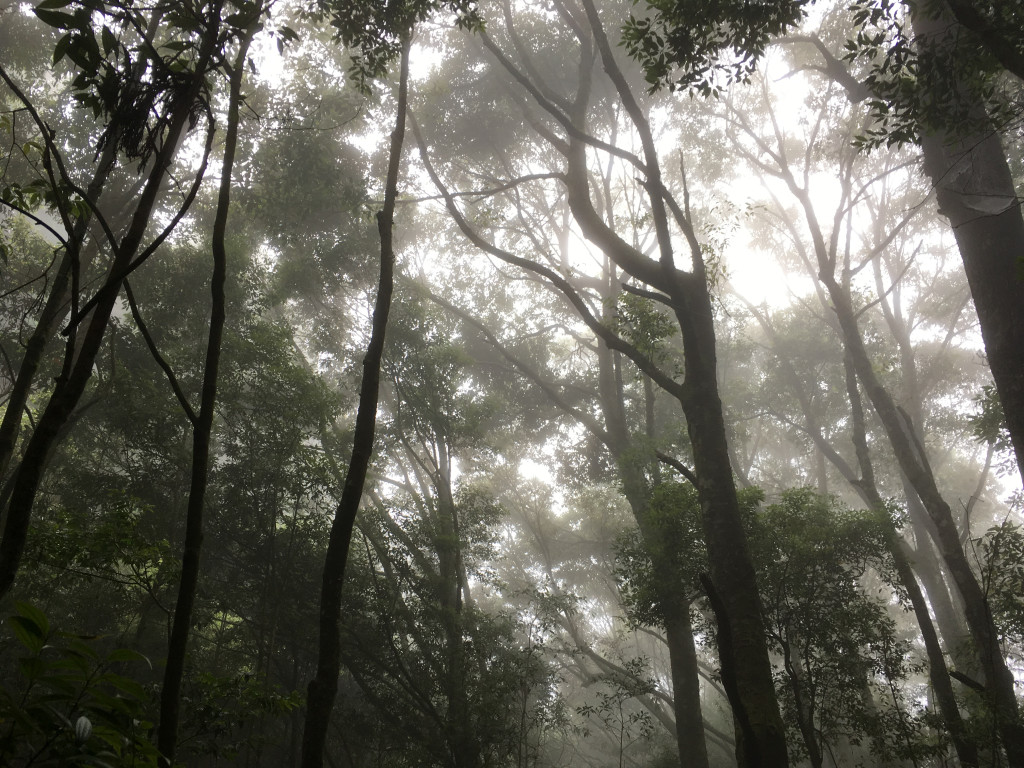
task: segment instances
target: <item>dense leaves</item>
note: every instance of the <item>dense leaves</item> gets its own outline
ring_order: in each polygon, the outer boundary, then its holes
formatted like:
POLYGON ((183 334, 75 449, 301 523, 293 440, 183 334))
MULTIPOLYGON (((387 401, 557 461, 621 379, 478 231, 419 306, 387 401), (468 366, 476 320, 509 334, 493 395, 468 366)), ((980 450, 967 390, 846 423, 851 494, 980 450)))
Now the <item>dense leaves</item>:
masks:
POLYGON ((631 15, 623 30, 623 41, 629 53, 643 65, 646 78, 651 87, 692 88, 704 95, 719 95, 730 82, 746 81, 755 70, 758 62, 774 39, 794 26, 804 17, 809 0, 770 0, 766 2, 748 2, 744 0, 715 0, 711 2, 696 0, 645 0, 640 10, 631 15))
MULTIPOLYGON (((0 109, 0 412, 15 428, 0 485, 5 526, 12 483, 63 370, 78 364, 98 290, 117 288, 75 400, 46 454, 0 647, 0 764, 155 766, 161 676, 181 578, 193 426, 204 386, 214 223, 224 228, 226 321, 211 439, 202 551, 182 684, 176 766, 298 765, 308 684, 317 665, 317 591, 345 475, 376 279, 380 203, 395 56, 416 26, 411 102, 422 147, 402 155, 395 217, 396 299, 384 345, 376 440, 356 521, 340 615, 342 671, 326 680, 338 698, 326 735, 326 763, 357 766, 485 768, 732 766, 748 747, 723 646, 731 618, 708 598, 709 571, 738 562, 738 545, 712 560, 707 543, 721 500, 702 505, 698 487, 712 470, 740 486, 739 511, 756 577, 751 613, 763 610, 766 686, 780 704, 790 765, 965 765, 964 733, 984 765, 1012 763, 1010 713, 994 706, 948 565, 935 555, 933 525, 870 396, 890 391, 898 420, 952 508, 951 538, 961 545, 1013 675, 1022 661, 1024 539, 1011 483, 1007 408, 991 385, 960 264, 910 145, 930 130, 1004 128, 1020 89, 1009 76, 1020 20, 1015 3, 973 4, 981 21, 927 50, 913 29, 915 6, 892 2, 331 2, 278 4, 50 0, 0 11, 4 87, 0 109), (680 395, 708 394, 691 419, 722 413, 728 437, 716 466, 696 469, 703 447, 680 414, 680 395), (229 77, 242 84, 230 210, 222 208, 216 177, 228 124, 229 77), (838 313, 847 299, 868 363, 855 371, 838 313), (687 344, 702 337, 706 380, 687 372, 687 344), (660 85, 726 96, 711 102, 653 90, 660 85), (113 260, 134 256, 129 301, 113 260), (938 701, 945 669, 956 719, 938 701), (957 111, 966 92, 980 97, 981 112, 957 111), (249 59, 237 58, 245 34, 255 35, 249 59), (152 210, 137 207, 151 178, 152 210), (646 68, 646 91, 630 54, 646 68), (170 147, 172 116, 183 128, 170 147)), ((1010 168, 1021 168, 1020 142, 1008 141, 1010 168)))
MULTIPOLYGON (((121 647, 104 652, 102 639, 54 630, 43 613, 29 604, 18 603, 16 614, 7 618, 7 625, 19 643, 18 679, 0 690, 0 723, 4 724, 0 740, 0 760, 9 765, 72 766, 139 768, 157 765, 157 753, 146 737, 151 724, 144 719, 150 692, 125 674, 134 666, 150 662, 138 653, 121 647)), ((10 641, 5 638, 4 646, 10 649, 10 641)))

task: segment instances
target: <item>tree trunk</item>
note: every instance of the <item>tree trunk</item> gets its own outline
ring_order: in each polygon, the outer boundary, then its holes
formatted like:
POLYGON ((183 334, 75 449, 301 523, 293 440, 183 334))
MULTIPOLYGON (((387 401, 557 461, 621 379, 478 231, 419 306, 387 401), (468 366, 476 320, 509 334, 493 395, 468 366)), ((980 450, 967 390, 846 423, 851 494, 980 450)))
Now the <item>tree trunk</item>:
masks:
MULTIPOLYGON (((621 269, 659 289, 669 298, 680 327, 683 342, 684 382, 675 390, 686 421, 694 459, 697 486, 710 565, 710 577, 705 582, 716 618, 722 675, 737 724, 737 758, 741 768, 785 768, 788 764, 784 728, 773 682, 759 593, 742 523, 728 448, 722 405, 718 390, 714 317, 703 256, 696 234, 686 216, 676 218, 690 248, 692 273, 679 272, 675 264, 657 149, 648 119, 618 65, 593 1, 581 0, 602 62, 640 139, 643 150, 645 179, 658 246, 659 261, 639 256, 608 233, 591 205, 587 187, 585 146, 577 136, 569 141, 569 202, 585 236, 604 248, 621 269)), ((581 66, 581 94, 589 94, 589 71, 581 66)), ((576 104, 576 126, 585 125, 582 112, 576 104)))
POLYGON ((737 759, 741 768, 771 768, 788 766, 784 727, 777 702, 767 649, 761 602, 743 527, 730 463, 722 405, 717 386, 713 312, 704 274, 697 274, 674 292, 676 313, 683 335, 685 375, 681 401, 692 449, 710 567, 707 587, 718 626, 718 641, 723 680, 737 724, 737 759))
POLYGON ((213 270, 211 280, 211 311, 199 413, 192 423, 193 433, 191 472, 180 580, 173 618, 161 692, 157 743, 163 765, 172 766, 176 752, 181 688, 199 574, 206 489, 208 484, 210 444, 212 437, 223 334, 226 316, 225 286, 227 274, 226 236, 233 168, 237 144, 241 90, 248 49, 255 30, 252 26, 240 40, 240 48, 230 74, 230 93, 221 180, 212 238, 213 270))
POLYGON ((1024 767, 1024 732, 1019 717, 1012 673, 1008 669, 999 644, 998 634, 983 591, 965 555, 950 508, 939 492, 922 445, 912 424, 877 378, 860 336, 855 313, 849 299, 831 276, 822 274, 822 280, 829 290, 844 337, 844 341, 858 375, 882 423, 902 471, 925 507, 934 526, 933 535, 944 562, 963 601, 965 615, 981 668, 985 675, 986 695, 1012 768, 1024 767))
POLYGON ((163 184, 192 115, 192 108, 204 87, 207 70, 217 44, 220 3, 215 3, 211 15, 211 28, 206 31, 197 59, 195 73, 175 103, 178 107, 171 116, 161 149, 157 154, 127 231, 115 250, 106 282, 99 290, 92 308, 83 321, 86 326, 85 335, 71 334, 66 345, 65 364, 12 480, 12 487, 0 549, 0 599, 10 591, 17 573, 30 525, 32 509, 41 480, 64 427, 82 396, 90 378, 124 277, 142 243, 163 184))
MULTIPOLYGON (((24 410, 27 405, 37 373, 41 365, 44 353, 56 330, 58 322, 67 309, 71 296, 72 271, 80 259, 88 228, 88 218, 82 218, 69 234, 67 246, 60 262, 47 298, 27 343, 0 426, 0 478, 4 477, 11 462, 17 442, 24 410)), ((111 140, 105 147, 86 193, 89 200, 95 203, 101 194, 116 160, 116 140, 111 140)))
POLYGON ((861 474, 860 479, 851 482, 871 508, 884 515, 886 542, 900 582, 906 590, 924 643, 929 665, 929 675, 939 712, 948 731, 961 764, 965 768, 973 768, 978 765, 977 746, 966 729, 955 697, 949 672, 934 624, 928 609, 928 604, 914 573, 906 544, 889 517, 875 481, 867 439, 865 414, 852 357, 848 351, 843 355, 847 390, 851 405, 852 438, 861 474))
POLYGON ((342 493, 332 526, 324 565, 319 614, 319 645, 317 671, 309 684, 302 744, 301 768, 322 768, 327 731, 336 694, 340 667, 340 620, 342 591, 346 563, 354 525, 373 448, 379 392, 380 369, 394 280, 393 222, 407 110, 410 34, 403 38, 396 122, 392 133, 384 205, 377 217, 381 246, 381 260, 379 284, 373 315, 371 336, 363 362, 363 371, 351 457, 342 493))
POLYGON ((669 654, 676 736, 681 765, 687 768, 709 768, 701 702, 698 665, 689 610, 689 603, 670 560, 674 554, 665 550, 663 533, 648 513, 650 492, 634 451, 630 451, 630 442, 624 407, 616 382, 612 353, 605 344, 599 344, 598 353, 601 404, 608 437, 607 446, 618 464, 624 492, 632 510, 653 568, 659 606, 664 623, 669 654))
MULTIPOLYGON (((968 135, 956 136, 946 131, 936 130, 925 133, 921 141, 926 171, 935 186, 940 213, 949 219, 960 251, 980 324, 988 361, 1013 445, 1019 471, 1024 474, 1024 285, 1021 256, 1024 251, 1024 220, 1005 153, 998 135, 993 130, 977 128, 968 135)), ((928 18, 916 12, 911 20, 920 45, 930 46, 938 52, 954 43, 956 23, 948 18, 928 18)), ((967 105, 980 126, 985 123, 984 108, 965 87, 960 97, 977 102, 967 105)))
POLYGON ((801 657, 799 650, 794 654, 791 639, 781 639, 784 667, 787 675, 795 706, 795 715, 804 745, 807 750, 808 758, 812 768, 823 768, 823 759, 814 724, 814 707, 805 692, 804 671, 801 667, 801 657))
POLYGON ((464 585, 462 580, 461 543, 457 509, 451 490, 450 455, 447 445, 439 440, 437 473, 433 480, 437 491, 436 520, 439 588, 439 606, 445 635, 446 657, 443 671, 445 693, 447 700, 446 727, 453 768, 478 768, 481 764, 481 750, 471 722, 471 708, 466 685, 466 652, 463 634, 464 585))

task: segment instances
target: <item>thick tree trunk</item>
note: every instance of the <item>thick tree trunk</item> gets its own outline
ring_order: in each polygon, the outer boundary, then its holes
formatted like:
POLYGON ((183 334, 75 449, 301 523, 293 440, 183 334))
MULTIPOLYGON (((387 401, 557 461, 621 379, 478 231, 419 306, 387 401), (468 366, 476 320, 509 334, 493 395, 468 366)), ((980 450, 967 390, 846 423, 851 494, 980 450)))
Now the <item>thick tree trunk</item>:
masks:
POLYGON ((1021 257, 1024 252, 1024 220, 999 136, 993 133, 964 137, 952 143, 949 135, 930 133, 922 138, 925 168, 935 185, 940 212, 949 219, 961 254, 981 328, 987 357, 1020 470, 1024 474, 1024 286, 1021 257), (998 213, 988 213, 977 206, 994 202, 1006 207, 998 213))
MULTIPOLYGON (((961 254, 981 328, 988 360, 1010 434, 1020 472, 1024 474, 1024 270, 1021 259, 1024 252, 1024 218, 1000 138, 993 130, 977 128, 968 135, 955 136, 949 132, 938 130, 925 133, 921 142, 926 171, 935 187, 940 212, 949 219, 961 254)), ((920 45, 931 46, 938 51, 954 44, 955 22, 948 18, 934 19, 915 12, 912 23, 920 45)), ((981 103, 968 104, 979 125, 984 125, 985 113, 981 103)), ((965 88, 960 96, 977 102, 977 98, 965 88)))
POLYGON ((685 375, 681 402, 693 451, 695 472, 710 566, 709 595, 716 618, 722 677, 737 722, 737 759, 741 768, 771 768, 788 766, 785 732, 777 701, 767 649, 763 615, 755 574, 744 533, 729 457, 722 406, 717 385, 713 312, 704 275, 695 275, 675 292, 676 313, 683 335, 685 375))
POLYGON ((394 281, 393 222, 407 111, 410 36, 406 35, 402 47, 396 123, 392 133, 384 205, 377 217, 381 246, 380 275, 372 322, 371 336, 363 362, 363 371, 351 457, 342 493, 332 526, 324 565, 319 614, 319 645, 317 671, 308 688, 302 747, 301 768, 321 768, 330 717, 336 695, 340 668, 340 620, 342 591, 345 570, 353 529, 373 448, 379 392, 380 370, 394 281))
MULTIPOLYGON (((682 273, 676 268, 657 148, 649 123, 617 61, 593 1, 582 2, 603 67, 616 90, 643 146, 644 171, 658 247, 658 262, 630 251, 597 217, 588 194, 584 143, 574 136, 569 142, 569 203, 586 237, 603 247, 620 268, 664 292, 670 298, 683 338, 684 382, 675 390, 683 411, 692 448, 710 570, 706 585, 716 618, 722 675, 737 724, 737 758, 741 768, 785 768, 788 764, 784 727, 776 696, 756 578, 742 523, 727 443, 723 409, 718 390, 714 318, 701 247, 690 222, 683 216, 676 219, 690 248, 692 273, 682 273)), ((588 96, 590 72, 584 65, 580 70, 581 86, 577 99, 588 96)), ((585 125, 580 100, 573 118, 577 126, 585 125)))
POLYGON ((654 572, 659 607, 665 627, 673 692, 673 709, 680 764, 686 768, 705 768, 709 765, 700 693, 699 672, 687 599, 675 568, 670 564, 674 553, 666 551, 664 534, 649 513, 650 491, 635 451, 629 450, 631 445, 624 407, 616 381, 612 351, 600 343, 598 350, 600 397, 608 437, 607 446, 618 464, 624 493, 631 507, 654 572))

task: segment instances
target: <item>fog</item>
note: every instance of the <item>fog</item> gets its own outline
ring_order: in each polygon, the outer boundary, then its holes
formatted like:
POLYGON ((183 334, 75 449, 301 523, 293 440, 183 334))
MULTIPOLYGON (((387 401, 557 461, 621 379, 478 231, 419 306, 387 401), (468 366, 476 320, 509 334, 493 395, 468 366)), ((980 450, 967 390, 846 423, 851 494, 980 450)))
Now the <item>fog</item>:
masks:
POLYGON ((557 0, 94 3, 90 0, 0 1, 0 352, 0 611, 0 765, 709 768, 1023 766, 1024 595, 1021 466, 1024 449, 1024 314, 1021 122, 1024 21, 1015 3, 761 2, 557 0))

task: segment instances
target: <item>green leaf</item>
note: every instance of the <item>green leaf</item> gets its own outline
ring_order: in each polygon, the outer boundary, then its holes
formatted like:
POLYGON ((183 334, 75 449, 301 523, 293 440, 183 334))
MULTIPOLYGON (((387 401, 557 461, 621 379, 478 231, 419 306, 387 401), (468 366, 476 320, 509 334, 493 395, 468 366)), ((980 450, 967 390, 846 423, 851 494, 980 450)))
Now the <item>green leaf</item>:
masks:
POLYGON ((94 648, 78 637, 69 638, 64 652, 67 656, 89 660, 98 660, 98 655, 94 648))
POLYGON ((134 680, 120 675, 113 674, 109 674, 104 677, 105 682, 113 686, 119 691, 127 696, 139 701, 144 701, 148 695, 146 688, 142 685, 134 680))
POLYGON ((167 50, 176 52, 180 52, 186 50, 191 47, 191 43, 186 40, 172 40, 160 45, 160 50, 167 50))
MULTIPOLYGON (((87 73, 94 73, 96 68, 94 61, 90 56, 91 48, 81 36, 75 36, 72 42, 67 49, 67 56, 80 68, 87 73)), ((95 44, 95 40, 91 41, 95 44)))
POLYGON ((64 58, 73 40, 72 34, 68 33, 59 39, 54 49, 53 58, 53 64, 56 64, 64 58))
POLYGON ((64 30, 77 29, 81 27, 79 20, 75 15, 46 9, 40 7, 34 10, 35 15, 46 24, 53 27, 64 30))
POLYGON ((108 55, 111 51, 116 50, 118 46, 118 42, 116 37, 112 31, 107 27, 105 25, 102 29, 101 36, 103 52, 108 55))
POLYGON ((18 660, 18 665, 21 672, 27 680, 34 680, 42 675, 46 667, 46 663, 38 656, 24 657, 18 660))
POLYGON ((19 615, 10 617, 11 622, 17 634, 19 626, 39 641, 39 647, 33 651, 38 652, 42 647, 50 631, 50 625, 44 614, 37 608, 25 602, 18 602, 15 607, 19 615))

